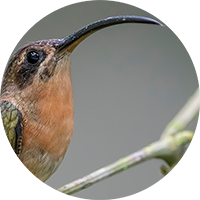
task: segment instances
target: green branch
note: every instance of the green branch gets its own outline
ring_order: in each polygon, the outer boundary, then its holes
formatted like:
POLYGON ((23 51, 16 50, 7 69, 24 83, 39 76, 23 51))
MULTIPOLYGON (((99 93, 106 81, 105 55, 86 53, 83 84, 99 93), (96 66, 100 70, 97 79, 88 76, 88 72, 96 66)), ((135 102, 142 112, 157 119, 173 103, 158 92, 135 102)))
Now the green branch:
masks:
POLYGON ((104 179, 114 175, 136 165, 148 160, 156 158, 164 160, 169 166, 169 168, 165 167, 166 166, 161 166, 161 170, 164 175, 168 173, 179 161, 182 157, 188 145, 191 141, 193 137, 193 133, 189 131, 183 131, 192 119, 198 114, 200 103, 199 93, 198 88, 195 93, 181 110, 168 125, 164 131, 159 141, 157 141, 136 152, 129 155, 123 158, 86 176, 64 186, 59 188, 58 190, 66 194, 72 194, 84 189, 104 179))
POLYGON ((163 132, 161 136, 161 138, 165 137, 167 135, 172 135, 185 129, 186 127, 199 112, 200 103, 199 88, 197 88, 197 89, 193 95, 190 98, 184 106, 174 118, 167 126, 163 132))

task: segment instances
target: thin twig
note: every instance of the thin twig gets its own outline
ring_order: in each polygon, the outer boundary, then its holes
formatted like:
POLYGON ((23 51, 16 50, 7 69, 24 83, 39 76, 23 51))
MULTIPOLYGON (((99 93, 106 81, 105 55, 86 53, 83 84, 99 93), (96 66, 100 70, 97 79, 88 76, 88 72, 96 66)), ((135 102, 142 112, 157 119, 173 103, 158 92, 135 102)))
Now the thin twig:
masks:
POLYGON ((153 158, 159 158, 164 160, 171 166, 173 166, 174 161, 175 163, 177 162, 177 158, 182 157, 182 153, 179 152, 184 152, 184 149, 185 145, 191 142, 194 133, 187 131, 178 134, 174 137, 170 136, 166 137, 163 139, 153 143, 142 149, 130 155, 120 159, 117 161, 88 175, 71 183, 64 186, 58 189, 60 191, 67 194, 71 194, 75 193, 92 185, 102 180, 120 172, 126 170, 131 167, 153 158))
POLYGON ((161 136, 161 138, 165 137, 167 135, 171 135, 177 132, 179 132, 185 129, 186 127, 198 113, 199 112, 200 102, 199 88, 197 88, 197 89, 193 95, 192 95, 188 101, 184 106, 174 118, 166 127, 161 136))
POLYGON ((170 166, 177 162, 182 156, 185 150, 185 145, 189 142, 200 142, 200 136, 196 135, 189 131, 183 131, 187 126, 194 118, 200 110, 200 86, 198 88, 192 97, 188 101, 184 107, 181 110, 167 126, 164 131, 160 139, 144 148, 130 155, 120 159, 112 164, 102 168, 84 177, 66 185, 56 190, 56 200, 70 200, 70 195, 86 188, 98 182, 125 170, 131 167, 139 164, 150 159, 159 158, 165 160, 170 166))

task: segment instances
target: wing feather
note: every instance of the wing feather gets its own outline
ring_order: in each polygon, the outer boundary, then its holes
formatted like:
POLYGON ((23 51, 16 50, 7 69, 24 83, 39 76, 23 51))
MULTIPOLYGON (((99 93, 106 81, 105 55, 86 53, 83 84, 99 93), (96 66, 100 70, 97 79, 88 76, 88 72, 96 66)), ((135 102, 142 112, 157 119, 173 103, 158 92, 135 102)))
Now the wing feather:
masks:
POLYGON ((22 114, 16 107, 16 106, 11 103, 7 101, 3 101, 0 105, 1 109, 1 113, 4 127, 6 134, 11 145, 16 154, 19 156, 21 151, 22 145, 22 134, 23 130, 22 121, 22 114))

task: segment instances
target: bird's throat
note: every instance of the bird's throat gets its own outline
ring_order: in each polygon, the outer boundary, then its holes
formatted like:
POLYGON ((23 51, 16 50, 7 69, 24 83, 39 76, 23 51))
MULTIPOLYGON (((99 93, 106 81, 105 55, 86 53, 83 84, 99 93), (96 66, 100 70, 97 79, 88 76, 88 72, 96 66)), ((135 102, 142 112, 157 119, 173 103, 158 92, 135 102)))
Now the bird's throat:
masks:
POLYGON ((65 154, 71 139, 73 132, 73 97, 71 80, 70 69, 70 62, 65 62, 65 66, 63 66, 57 74, 56 74, 43 85, 43 89, 37 94, 37 100, 34 104, 34 110, 33 114, 37 117, 35 119, 30 116, 28 110, 25 114, 29 119, 24 121, 27 131, 29 136, 27 139, 24 134, 24 145, 34 147, 40 149, 41 146, 44 151, 49 153, 56 158, 64 154, 65 154))

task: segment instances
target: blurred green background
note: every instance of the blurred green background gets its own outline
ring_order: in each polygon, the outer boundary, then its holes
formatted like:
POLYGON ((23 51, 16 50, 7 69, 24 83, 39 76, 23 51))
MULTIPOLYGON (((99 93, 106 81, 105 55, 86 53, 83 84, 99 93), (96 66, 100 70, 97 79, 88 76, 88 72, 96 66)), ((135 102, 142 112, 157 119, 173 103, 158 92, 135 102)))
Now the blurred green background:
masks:
MULTIPOLYGON (((9 1, 1 0, 0 7, 0 23, 1 27, 0 50, 1 66, 0 71, 1 81, 9 60, 14 52, 21 46, 30 41, 52 38, 61 38, 96 20, 115 15, 124 15, 128 14, 141 15, 153 18, 164 24, 165 28, 150 25, 130 24, 115 26, 99 31, 84 41, 74 52, 71 57, 72 65, 72 79, 74 95, 74 135, 70 146, 63 162, 56 173, 45 183, 45 200, 54 200, 55 189, 64 185, 137 150, 158 139, 166 125, 185 103, 200 83, 199 51, 200 41, 199 8, 200 2, 196 0, 187 1, 183 0, 136 0, 83 0, 55 0, 36 0, 32 1, 28 0, 9 1)), ((144 200, 165 199, 165 190, 164 177, 160 172, 159 167, 165 162, 158 160, 152 160, 97 184, 72 196, 72 200, 79 199, 85 200, 92 199, 98 200, 105 199, 119 200, 124 199, 134 199, 144 200)), ((200 118, 196 118, 189 128, 200 132, 200 118)))

